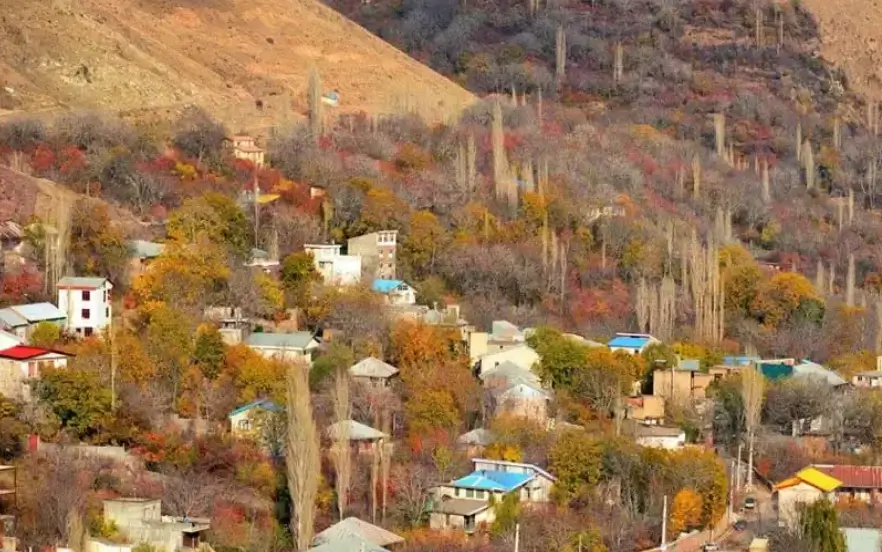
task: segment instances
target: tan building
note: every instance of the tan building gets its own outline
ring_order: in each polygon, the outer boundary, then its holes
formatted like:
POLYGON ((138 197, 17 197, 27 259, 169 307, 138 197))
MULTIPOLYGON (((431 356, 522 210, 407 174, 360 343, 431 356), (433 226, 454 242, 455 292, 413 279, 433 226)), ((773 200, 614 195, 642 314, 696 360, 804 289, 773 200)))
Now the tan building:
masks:
POLYGON ((665 415, 665 401, 663 397, 651 395, 644 395, 637 397, 630 397, 626 399, 625 412, 625 417, 640 423, 648 425, 660 425, 664 423, 665 415))
POLYGON ((713 374, 690 370, 670 369, 658 369, 653 371, 653 396, 662 397, 673 402, 685 400, 703 399, 707 397, 707 388, 716 378, 713 374))
POLYGON ((234 135, 225 139, 229 149, 235 158, 250 161, 257 167, 263 167, 265 164, 265 150, 257 146, 253 137, 246 135, 234 135))
POLYGON ((790 528, 796 527, 799 521, 800 505, 811 504, 820 499, 825 498, 835 500, 834 491, 841 486, 842 482, 833 477, 810 466, 802 470, 792 477, 775 485, 774 490, 777 496, 779 522, 790 528))
POLYGON ((358 256, 362 257, 362 269, 369 279, 396 279, 397 230, 375 232, 348 239, 347 251, 348 255, 358 256))

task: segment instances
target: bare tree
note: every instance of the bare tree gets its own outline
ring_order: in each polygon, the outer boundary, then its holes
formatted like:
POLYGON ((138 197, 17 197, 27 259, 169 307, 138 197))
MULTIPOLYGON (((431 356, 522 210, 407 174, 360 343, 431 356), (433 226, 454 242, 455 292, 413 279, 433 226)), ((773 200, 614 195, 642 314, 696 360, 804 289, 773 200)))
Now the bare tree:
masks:
POLYGON ((435 470, 430 465, 418 462, 397 465, 392 474, 396 484, 396 512, 403 523, 413 526, 419 525, 426 510, 426 506, 430 499, 430 490, 432 486, 438 483, 439 479, 435 470))
POLYGON ((336 477, 335 485, 336 489, 338 513, 341 520, 343 519, 347 504, 348 496, 351 486, 352 462, 348 431, 349 427, 347 421, 351 419, 351 407, 348 372, 344 369, 339 369, 336 374, 332 396, 334 414, 339 429, 334 435, 333 443, 330 450, 330 454, 336 477))
POLYGON ((298 551, 306 550, 311 543, 314 531, 315 501, 317 495, 320 471, 319 446, 318 436, 311 406, 310 393, 306 367, 299 365, 294 365, 288 368, 287 381, 287 398, 288 434, 286 458, 286 465, 289 491, 292 506, 291 527, 292 535, 298 551))
POLYGON ((203 470, 190 468, 181 470, 175 469, 163 472, 163 493, 162 498, 163 504, 173 515, 190 517, 207 515, 210 513, 208 509, 214 497, 223 495, 229 491, 228 485, 221 479, 203 470))
POLYGON ((748 446, 748 464, 747 489, 751 489, 753 480, 753 465, 755 434, 760 421, 762 411, 764 384, 764 376, 756 369, 752 367, 746 367, 741 372, 741 391, 745 414, 745 424, 747 432, 748 446))

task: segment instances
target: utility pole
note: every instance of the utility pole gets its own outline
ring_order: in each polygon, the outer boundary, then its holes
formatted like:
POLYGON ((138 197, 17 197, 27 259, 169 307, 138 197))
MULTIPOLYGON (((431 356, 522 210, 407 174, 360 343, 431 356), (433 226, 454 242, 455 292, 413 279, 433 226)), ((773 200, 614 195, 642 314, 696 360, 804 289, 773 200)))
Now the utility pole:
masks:
POLYGON ((519 552, 519 524, 516 524, 515 533, 514 548, 514 552, 519 552))
POLYGON ((115 332, 113 326, 111 325, 109 338, 111 351, 110 352, 111 376, 111 406, 112 412, 115 412, 116 398, 116 378, 117 364, 116 345, 115 332))
POLYGON ((664 552, 667 548, 666 540, 667 520, 667 497, 666 494, 663 498, 663 507, 662 530, 660 551, 664 552))
POLYGON ((730 470, 729 500, 728 511, 729 516, 728 518, 731 525, 734 512, 734 488, 735 490, 734 482, 735 478, 736 464, 734 460, 732 460, 730 470))
POLYGON ((735 486, 739 491, 741 488, 742 476, 742 464, 741 459, 742 457, 743 443, 739 443, 737 451, 737 458, 736 462, 737 467, 735 477, 735 486))

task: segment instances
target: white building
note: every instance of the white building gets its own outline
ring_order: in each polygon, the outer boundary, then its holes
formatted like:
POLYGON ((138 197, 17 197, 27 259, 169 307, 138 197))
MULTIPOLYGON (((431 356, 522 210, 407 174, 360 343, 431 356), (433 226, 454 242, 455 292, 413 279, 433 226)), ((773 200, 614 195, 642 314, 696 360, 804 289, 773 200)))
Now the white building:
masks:
POLYGON ((385 296, 388 304, 395 306, 416 305, 416 290, 407 283, 401 280, 395 280, 377 279, 373 281, 372 290, 385 296))
POLYGON ((335 244, 306 244, 303 249, 313 256, 316 269, 321 275, 325 284, 344 286, 360 283, 362 270, 362 260, 360 256, 352 255, 342 255, 341 250, 342 246, 335 244))
POLYGON ((684 447, 686 443, 686 436, 685 431, 678 427, 668 427, 657 425, 647 425, 636 423, 634 426, 634 437, 637 444, 645 447, 675 450, 684 447))
POLYGON ((119 529, 119 538, 113 542, 99 538, 90 538, 86 547, 87 552, 130 552, 142 544, 147 544, 158 552, 170 552, 199 549, 205 534, 210 529, 210 520, 206 518, 182 517, 165 516, 161 514, 161 501, 139 498, 119 498, 103 501, 103 518, 105 523, 112 523, 119 529))
POLYGON ((40 378, 42 370, 46 368, 62 368, 67 366, 69 354, 42 348, 23 345, 16 345, 0 351, 0 395, 15 401, 31 402, 32 396, 29 381, 40 378))
POLYGON ((56 284, 58 308, 67 315, 66 330, 81 336, 89 336, 103 331, 111 325, 112 316, 111 305, 111 291, 113 286, 106 278, 94 277, 64 277, 56 284))
POLYGON ((319 347, 319 343, 315 340, 312 333, 300 331, 291 333, 251 333, 246 340, 246 344, 251 348, 265 357, 281 361, 301 363, 311 366, 314 352, 319 347))

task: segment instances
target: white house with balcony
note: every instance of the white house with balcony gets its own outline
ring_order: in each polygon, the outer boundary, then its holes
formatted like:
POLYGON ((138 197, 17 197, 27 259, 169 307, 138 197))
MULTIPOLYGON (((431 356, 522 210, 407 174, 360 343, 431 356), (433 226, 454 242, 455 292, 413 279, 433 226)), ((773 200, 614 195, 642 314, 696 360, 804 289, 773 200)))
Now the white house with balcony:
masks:
POLYGON ((66 328, 69 332, 85 337, 100 333, 110 327, 112 318, 111 299, 111 291, 113 287, 108 279, 99 277, 64 277, 56 284, 58 308, 67 316, 66 328))
POLYGON ((355 255, 345 255, 341 254, 342 245, 334 244, 305 244, 303 250, 312 255, 316 269, 322 277, 323 281, 327 284, 342 286, 354 285, 360 282, 362 271, 362 257, 355 255))

